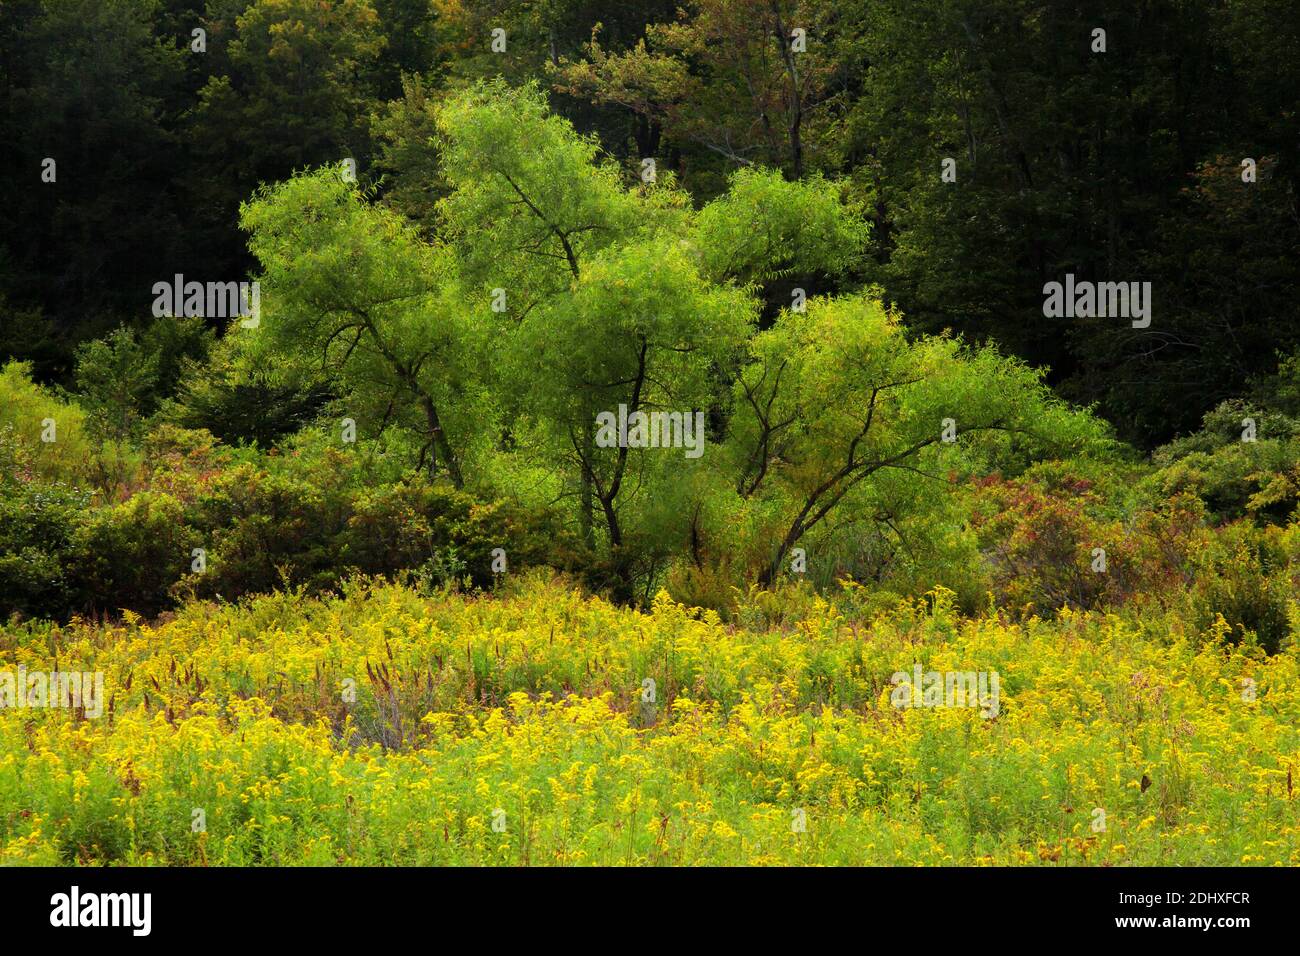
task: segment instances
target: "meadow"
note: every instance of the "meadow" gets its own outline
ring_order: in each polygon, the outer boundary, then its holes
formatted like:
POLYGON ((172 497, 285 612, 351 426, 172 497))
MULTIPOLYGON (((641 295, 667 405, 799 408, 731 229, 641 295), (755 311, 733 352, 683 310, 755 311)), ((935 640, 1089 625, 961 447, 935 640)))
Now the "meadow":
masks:
POLYGON ((1300 815, 1293 788, 1300 765, 1300 659, 1295 648, 1274 655, 1187 629, 1176 616, 1068 612, 1015 624, 996 614, 962 617, 943 590, 869 614, 856 605, 856 588, 822 598, 805 589, 743 594, 731 623, 659 596, 647 612, 616 607, 550 575, 532 574, 485 595, 354 581, 338 595, 273 594, 230 604, 195 602, 150 624, 129 613, 121 624, 12 623, 0 633, 0 656, 10 668, 104 671, 108 700, 99 719, 66 709, 0 710, 0 858, 5 864, 274 865, 402 864, 407 865, 1295 865, 1300 862, 1300 815), (891 674, 927 667, 999 673, 1002 697, 995 717, 970 707, 894 707, 891 674))

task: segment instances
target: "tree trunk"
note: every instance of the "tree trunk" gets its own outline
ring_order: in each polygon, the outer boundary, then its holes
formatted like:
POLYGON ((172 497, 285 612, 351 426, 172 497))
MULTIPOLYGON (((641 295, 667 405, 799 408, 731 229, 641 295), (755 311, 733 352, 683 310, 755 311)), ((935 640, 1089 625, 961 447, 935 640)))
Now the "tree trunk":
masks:
POLYGON ((431 398, 426 394, 420 393, 421 405, 424 411, 431 438, 430 477, 435 477, 440 452, 450 478, 455 488, 459 490, 463 487, 463 479, 457 462, 441 425, 437 410, 431 398))
POLYGON ((776 579, 786 555, 801 537, 805 530, 802 523, 802 516, 795 521, 781 542, 773 559, 760 575, 759 584, 763 587, 769 587, 776 579))
POLYGON ((799 78, 791 45, 791 38, 781 18, 778 0, 772 0, 771 7, 774 19, 774 25, 783 61, 790 82, 788 131, 793 180, 801 180, 804 171, 803 148, 801 135, 802 113, 802 102, 799 78))
POLYGON ((590 550, 595 548, 594 525, 594 493, 591 472, 591 463, 594 451, 594 444, 592 415, 588 412, 587 419, 582 426, 582 442, 583 450, 580 463, 580 529, 583 542, 590 550))
POLYGON ((601 506, 608 529, 613 582, 611 590, 611 597, 616 603, 631 604, 636 596, 629 559, 623 548, 621 529, 614 505, 613 497, 600 497, 601 506))

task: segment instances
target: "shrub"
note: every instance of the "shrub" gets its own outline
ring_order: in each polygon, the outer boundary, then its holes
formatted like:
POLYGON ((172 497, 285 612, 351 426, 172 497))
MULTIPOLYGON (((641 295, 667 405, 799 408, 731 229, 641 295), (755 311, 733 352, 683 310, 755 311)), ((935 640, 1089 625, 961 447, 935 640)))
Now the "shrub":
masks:
POLYGON ((209 548, 207 571, 200 577, 190 576, 183 585, 199 594, 231 597, 292 585, 316 592, 334 587, 353 573, 392 576, 404 570, 422 569, 426 578, 440 584, 467 578, 476 587, 493 585, 492 551, 505 548, 508 570, 544 563, 575 567, 577 548, 552 514, 504 502, 482 502, 467 493, 417 477, 372 486, 360 479, 358 455, 329 448, 310 451, 300 459, 245 462, 217 473, 208 484, 198 488, 189 519, 209 548))
POLYGON ((1279 538, 1265 534, 1243 521, 1227 526, 1208 539, 1208 547, 1197 554, 1195 581, 1189 593, 1190 620, 1203 633, 1212 631, 1220 616, 1227 625, 1229 641, 1237 644, 1252 633, 1267 654, 1277 653, 1291 632, 1287 598, 1294 593, 1288 575, 1288 560, 1279 538))
POLYGON ((1152 509, 1139 509, 1131 518, 1109 517, 1106 495, 1089 480, 1056 471, 1046 482, 1031 476, 1013 481, 992 478, 981 481, 974 522, 985 558, 990 565, 995 597, 1012 609, 1041 614, 1065 607, 1081 608, 1116 607, 1139 596, 1157 599, 1178 594, 1191 578, 1190 557, 1202 532, 1203 509, 1193 496, 1183 495, 1152 509))
POLYGON ((572 569, 578 565, 577 544, 552 514, 503 501, 483 502, 443 484, 432 485, 422 478, 411 479, 359 495, 342 540, 346 563, 370 574, 390 574, 403 568, 426 567, 439 581, 457 573, 453 569, 458 563, 475 587, 491 587, 497 579, 492 569, 494 549, 505 549, 508 571, 543 564, 572 569))
POLYGON ((145 417, 152 411, 159 375, 159 355, 143 348, 130 328, 123 326, 106 337, 84 343, 77 348, 76 383, 80 403, 87 412, 95 437, 123 440, 137 437, 145 417))
POLYGON ((89 463, 93 457, 93 445, 86 434, 85 413, 76 405, 63 401, 52 391, 31 382, 31 367, 28 363, 11 362, 0 368, 0 447, 7 449, 0 453, 0 465, 21 471, 21 475, 10 472, 8 478, 35 478, 53 482, 75 483, 90 477, 89 463), (42 441, 45 420, 52 420, 54 441, 42 441))
POLYGON ((1250 399, 1235 399, 1223 402, 1205 415, 1200 429, 1157 450, 1152 459, 1160 467, 1153 480, 1166 494, 1189 491, 1201 496, 1214 518, 1226 521, 1248 516, 1263 523, 1285 524, 1300 502, 1300 397, 1300 354, 1282 362, 1276 375, 1256 382, 1250 399))
POLYGON ((262 469, 248 462, 221 472, 209 486, 201 490, 191 513, 191 521, 201 533, 209 554, 205 573, 185 579, 202 595, 221 594, 229 599, 241 594, 268 591, 280 586, 301 585, 316 591, 334 582, 340 557, 334 539, 346 520, 347 504, 328 474, 322 474, 319 484, 262 469))
POLYGON ((68 573, 73 564, 73 538, 79 518, 89 503, 89 493, 58 484, 6 482, 0 480, 0 606, 6 614, 16 611, 27 616, 66 615, 76 606, 76 587, 68 573))
POLYGON ((174 498, 161 492, 145 491, 124 502, 94 509, 79 523, 73 536, 72 566, 67 572, 76 580, 84 605, 93 610, 129 609, 145 614, 155 614, 170 605, 169 589, 191 565, 192 549, 202 546, 199 533, 185 525, 182 504, 174 498))
POLYGON ((487 589, 502 580, 492 569, 494 548, 505 549, 508 572, 546 563, 568 570, 583 566, 576 542, 554 513, 542 507, 486 501, 420 477, 394 478, 402 469, 373 443, 341 450, 320 433, 306 432, 284 453, 220 447, 208 432, 161 424, 143 440, 154 471, 149 487, 120 501, 36 479, 29 443, 12 440, 12 425, 0 433, 0 606, 25 614, 61 618, 76 613, 125 609, 154 615, 185 595, 235 597, 287 587, 317 592, 335 588, 353 574, 395 576, 407 570, 431 584, 468 584, 487 589), (194 548, 206 551, 202 574, 192 570, 194 548))

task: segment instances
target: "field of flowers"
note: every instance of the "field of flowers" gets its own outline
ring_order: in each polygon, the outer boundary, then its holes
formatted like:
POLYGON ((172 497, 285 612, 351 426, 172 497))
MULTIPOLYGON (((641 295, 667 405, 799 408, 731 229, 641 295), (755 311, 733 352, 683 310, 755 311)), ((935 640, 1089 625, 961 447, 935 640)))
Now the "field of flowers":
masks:
POLYGON ((343 595, 316 600, 282 593, 231 605, 194 603, 152 624, 12 624, 0 631, 0 669, 103 671, 106 700, 102 716, 16 706, 0 711, 0 862, 7 864, 650 864, 1225 864, 1300 865, 1300 656, 1294 647, 1273 656, 1192 631, 1173 617, 1072 614, 1024 623, 958 617, 943 592, 868 619, 845 601, 751 595, 732 624, 659 598, 651 614, 622 609, 539 577, 490 596, 421 593, 396 585, 351 586, 343 595), (999 673, 1001 702, 993 718, 969 707, 895 708, 891 674, 926 668, 999 673))

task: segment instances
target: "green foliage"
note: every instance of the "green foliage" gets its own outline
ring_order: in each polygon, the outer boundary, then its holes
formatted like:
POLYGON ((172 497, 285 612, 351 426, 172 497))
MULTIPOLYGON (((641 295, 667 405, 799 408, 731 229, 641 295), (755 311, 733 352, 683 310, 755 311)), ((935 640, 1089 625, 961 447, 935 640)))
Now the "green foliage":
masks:
POLYGON ((738 274, 760 265, 780 274, 762 281, 761 323, 768 324, 796 286, 815 296, 872 283, 915 333, 953 332, 1045 368, 1062 396, 1100 409, 1127 439, 1151 447, 1193 429, 1206 412, 1243 394, 1251 377, 1268 371, 1277 348, 1293 348, 1300 325, 1293 297, 1300 159, 1288 122, 1298 78, 1290 0, 1210 0, 1145 7, 1109 0, 1078 9, 1008 0, 705 0, 614 5, 588 0, 423 3, 418 0, 234 0, 194 7, 150 0, 14 0, 0 9, 0 60, 5 66, 0 136, 16 150, 0 177, 9 206, 0 243, 0 355, 33 361, 39 380, 71 385, 72 348, 142 314, 152 282, 177 273, 229 281, 248 270, 236 209, 260 185, 345 158, 426 236, 464 245, 464 308, 476 309, 491 288, 508 288, 510 318, 566 286, 572 271, 564 251, 498 173, 507 173, 576 247, 621 242, 643 226, 698 238, 709 272, 770 238, 799 234, 800 248, 783 264, 736 262, 738 274), (1043 320, 1041 287, 1069 272, 1084 280, 1152 281, 1155 322, 1143 330, 1110 320, 1043 320), (871 234, 815 212, 823 176, 871 221, 871 234), (617 190, 653 158, 659 182, 632 201, 617 190), (722 196, 709 235, 692 228, 690 209, 722 196), (766 220, 746 234, 748 197, 766 201, 766 220), (188 48, 195 22, 207 29, 206 53, 188 48), (58 159, 58 183, 38 181, 45 158, 58 159), (1101 22, 1109 50, 1093 52, 1090 33, 1101 22), (1256 181, 1241 182, 1245 155, 1256 163, 1256 181), (793 215, 797 232, 765 230, 793 215), (956 182, 941 177, 944 160, 956 162, 956 182), (495 28, 505 29, 506 49, 491 48, 495 28))
POLYGON ((10 362, 0 369, 0 464, 7 473, 0 478, 35 478, 70 484, 90 479, 93 454, 85 412, 77 405, 64 401, 51 390, 31 382, 31 367, 28 363, 10 362), (43 434, 52 434, 54 441, 42 441, 43 434), (53 433, 48 433, 46 422, 53 422, 53 433))
POLYGON ((38 381, 48 381, 62 370, 62 365, 66 358, 64 344, 58 339, 53 322, 38 309, 22 309, 10 303, 4 293, 0 290, 0 363, 6 363, 10 358, 28 361, 38 381))
POLYGON ((293 170, 350 157, 359 161, 369 150, 370 75, 386 42, 371 0, 336 0, 327 4, 308 0, 256 0, 235 16, 218 21, 233 33, 225 49, 225 72, 208 77, 194 110, 193 140, 209 160, 203 166, 220 164, 199 195, 225 216, 232 216, 239 201, 261 182, 288 175, 293 170))
POLYGON ((160 362, 156 353, 151 354, 142 347, 131 331, 123 326, 106 338, 85 343, 77 349, 76 385, 80 404, 87 410, 94 435, 98 438, 123 440, 137 436, 158 384, 160 362))
POLYGON ((382 142, 377 164, 383 172, 383 200, 425 230, 434 226, 436 204, 447 192, 441 179, 439 154, 434 147, 436 133, 435 116, 436 103, 435 90, 418 76, 407 76, 402 78, 402 97, 384 104, 375 118, 375 135, 382 142))
POLYGON ((64 571, 76 580, 76 593, 83 606, 114 612, 124 608, 153 616, 170 605, 169 588, 190 565, 192 549, 203 543, 197 529, 186 525, 182 503, 166 493, 143 491, 123 502, 94 509, 77 522, 72 537, 72 565, 64 571))
POLYGON ((334 393, 317 375, 295 375, 276 365, 274 357, 255 354, 239 347, 238 336, 228 336, 216 344, 205 363, 187 363, 179 380, 175 399, 168 404, 160 417, 188 429, 204 429, 228 444, 255 444, 264 449, 313 422, 334 393))
POLYGON ((696 226, 696 238, 703 251, 705 273, 716 280, 730 278, 745 284, 792 274, 841 273, 857 263, 870 231, 859 210, 840 201, 839 187, 815 175, 799 182, 790 182, 774 171, 750 167, 737 172, 731 178, 727 192, 701 209, 696 226))
POLYGON ((1195 581, 1189 596, 1191 621, 1204 633, 1220 633, 1234 644, 1252 636, 1266 653, 1277 653, 1295 631, 1287 602, 1294 602, 1296 572, 1300 567, 1295 555, 1288 556, 1277 538, 1261 533, 1246 522, 1236 522, 1211 539, 1208 546, 1197 555, 1195 581))
POLYGON ((208 565, 205 573, 187 576, 175 592, 227 597, 297 586, 316 591, 337 587, 350 574, 393 576, 405 570, 433 569, 435 579, 465 580, 478 587, 490 587, 496 580, 491 567, 493 548, 505 549, 509 572, 549 560, 561 563, 566 537, 549 515, 526 511, 506 503, 483 503, 462 492, 415 477, 384 484, 355 460, 355 453, 326 447, 294 451, 280 463, 244 463, 223 471, 196 492, 190 518, 208 544, 208 565))
POLYGON ((629 42, 594 31, 583 58, 563 57, 556 67, 559 89, 633 111, 663 136, 672 149, 689 156, 694 188, 707 192, 717 182, 719 166, 763 164, 800 178, 823 146, 822 134, 831 118, 823 107, 837 78, 823 39, 836 11, 831 4, 785 0, 700 0, 663 17, 629 42), (805 30, 804 50, 792 49, 792 30, 805 30))
MULTIPOLYGON (((417 78, 385 119, 392 169, 438 177, 426 187, 408 174, 383 204, 335 163, 259 189, 240 214, 261 273, 261 323, 230 329, 217 345, 200 320, 160 320, 135 333, 124 327, 78 349, 78 406, 30 383, 30 366, 8 365, 1 376, 0 467, 16 502, 59 481, 94 487, 100 494, 82 513, 55 503, 36 524, 11 519, 3 551, 15 608, 56 614, 131 606, 153 614, 184 594, 230 597, 280 588, 333 589, 350 575, 412 575, 429 584, 495 586, 492 551, 503 548, 512 569, 543 563, 579 572, 592 588, 648 605, 659 586, 730 616, 747 613, 749 587, 776 588, 799 575, 812 596, 846 580, 864 610, 931 593, 969 614, 992 600, 1017 613, 1182 602, 1197 627, 1252 634, 1273 650, 1286 636, 1289 559, 1276 541, 1208 524, 1244 515, 1283 527, 1295 511, 1298 359, 1206 417, 1202 432, 1169 445, 1146 470, 1089 411, 1070 408, 1047 389, 1044 373, 985 344, 909 330, 876 289, 842 294, 873 237, 863 205, 846 198, 843 184, 812 172, 794 180, 754 167, 734 173, 725 192, 697 211, 666 169, 655 184, 632 177, 549 105, 539 86, 486 81, 436 99, 417 78), (701 423, 693 441, 669 448, 621 440, 613 423, 643 412, 701 423), (1233 421, 1251 413, 1259 441, 1235 441, 1233 421), (782 282, 830 293, 785 302, 782 282), (59 442, 39 442, 37 423, 57 420, 59 442), (188 573, 193 548, 205 551, 203 571, 188 573)), ((248 23, 291 9, 266 0, 248 23)))
POLYGON ((90 501, 90 494, 61 484, 38 482, 0 482, 0 604, 5 617, 15 612, 28 616, 60 616, 74 606, 76 598, 74 532, 76 523, 90 501))
POLYGON ((498 82, 478 85, 447 100, 436 114, 444 176, 452 192, 439 203, 443 237, 456 253, 466 283, 483 289, 506 288, 508 315, 521 316, 535 303, 566 291, 587 257, 655 224, 643 219, 650 210, 623 187, 621 172, 613 164, 597 162, 599 147, 593 138, 579 136, 566 119, 550 114, 545 98, 534 84, 515 91, 498 82))
POLYGON ((1160 467, 1152 479, 1167 495, 1187 490, 1201 497, 1215 518, 1226 521, 1248 516, 1259 521, 1284 525, 1300 503, 1300 355, 1283 358, 1276 373, 1256 380, 1248 397, 1226 401, 1205 415, 1200 429, 1157 450, 1152 459, 1160 467))
POLYGON ((462 485, 462 463, 492 411, 481 385, 481 328, 461 306, 445 253, 425 243, 409 223, 382 207, 369 205, 335 166, 260 191, 256 199, 243 207, 241 221, 250 234, 250 247, 261 263, 264 319, 258 328, 242 331, 248 351, 267 368, 279 367, 282 376, 326 373, 341 395, 358 403, 349 409, 364 434, 377 435, 393 420, 420 432, 430 475, 441 466, 456 485, 462 485))
POLYGON ((1295 17, 1238 1, 1157 5, 1157 13, 1112 0, 1086 5, 1037 5, 1015 0, 872 0, 837 5, 838 27, 830 41, 838 68, 862 79, 847 99, 827 150, 850 175, 876 217, 874 276, 916 329, 927 332, 950 328, 1051 369, 1065 396, 1096 403, 1127 439, 1151 445, 1193 427, 1204 412, 1242 389, 1250 375, 1265 371, 1276 348, 1293 346, 1300 317, 1289 288, 1297 226, 1296 144, 1272 133, 1282 112, 1269 117, 1259 107, 1295 78, 1295 57, 1259 54, 1296 43, 1295 17), (1085 280, 1151 280, 1154 300, 1152 326, 1137 330, 1116 319, 1044 320, 1041 287, 1069 272, 1085 280), (1259 162, 1258 182, 1242 183, 1242 157, 1259 162), (1107 52, 1092 51, 1092 29, 1106 28, 1107 52), (956 182, 940 177, 944 159, 956 161, 956 182), (1266 40, 1259 29, 1275 17, 1279 33, 1266 40), (1231 61, 1240 66, 1224 73, 1216 66, 1231 61))
POLYGON ((963 475, 987 461, 1009 434, 1025 433, 1055 445, 1060 452, 1080 451, 1104 437, 1096 421, 1063 407, 1041 384, 1041 374, 988 349, 968 350, 946 337, 908 341, 896 319, 868 297, 848 297, 810 302, 806 315, 785 312, 772 329, 753 338, 750 360, 736 382, 732 448, 738 493, 743 497, 765 499, 773 504, 772 553, 760 579, 773 581, 791 547, 828 519, 870 521, 889 529, 906 545, 898 519, 935 508, 949 492, 947 475, 963 475))
POLYGON ((75 613, 128 610, 153 615, 187 595, 236 597, 290 586, 315 591, 336 588, 355 574, 395 577, 408 572, 431 582, 489 588, 500 582, 502 573, 493 567, 493 549, 504 550, 509 575, 539 564, 582 570, 584 556, 555 513, 506 501, 489 502, 410 475, 377 444, 343 448, 322 433, 306 431, 282 452, 267 454, 218 446, 207 433, 163 425, 148 435, 146 450, 157 469, 146 487, 120 502, 94 501, 88 492, 20 477, 0 483, 0 605, 28 616, 65 617, 75 613), (194 570, 195 549, 203 549, 203 567, 194 570))
MULTIPOLYGON (((0 5, 0 43, 4 96, 0 98, 0 136, 13 150, 0 173, 0 190, 6 198, 0 246, 12 259, 12 300, 21 307, 38 306, 60 333, 76 329, 71 342, 102 326, 104 311, 122 313, 141 300, 182 230, 174 195, 159 200, 160 186, 176 177, 176 136, 163 119, 172 109, 184 66, 176 40, 161 29, 161 0, 18 0, 0 5), (55 160, 55 183, 42 181, 46 159, 55 160)), ((49 340, 17 343, 17 355, 38 360, 48 356, 49 340)))
POLYGON ((1300 715, 1300 354, 1295 251, 1300 247, 1299 24, 1292 0, 1089 0, 651 0, 0 0, 0 195, 0 657, 106 671, 114 691, 107 721, 0 712, 0 803, 0 863, 745 862, 1237 862, 1296 862, 1291 781, 1300 715), (920 662, 1003 673, 1002 715, 892 709, 889 674, 920 662), (251 272, 261 286, 261 323, 221 327, 218 316, 142 321, 157 279, 232 280, 251 272), (1151 282, 1151 320, 1043 318, 1043 285, 1069 273, 1082 281, 1151 282), (482 826, 485 787, 525 826, 522 841, 482 826), (671 417, 654 442, 628 441, 613 423, 645 414, 671 417), (177 842, 176 825, 197 801, 211 812, 211 834, 177 842), (1106 806, 1114 829, 1089 834, 1078 807, 1106 806), (806 807, 817 828, 792 836, 786 806, 806 807), (359 699, 339 701, 339 681, 366 674, 359 699), (636 699, 648 675, 663 696, 636 699), (186 48, 201 24, 209 49, 186 48))
POLYGON ((165 400, 175 395, 183 380, 195 365, 203 365, 208 359, 215 345, 215 335, 202 319, 194 317, 161 317, 148 324, 139 334, 140 346, 144 355, 156 363, 157 379, 156 392, 149 408, 152 412, 165 400))

